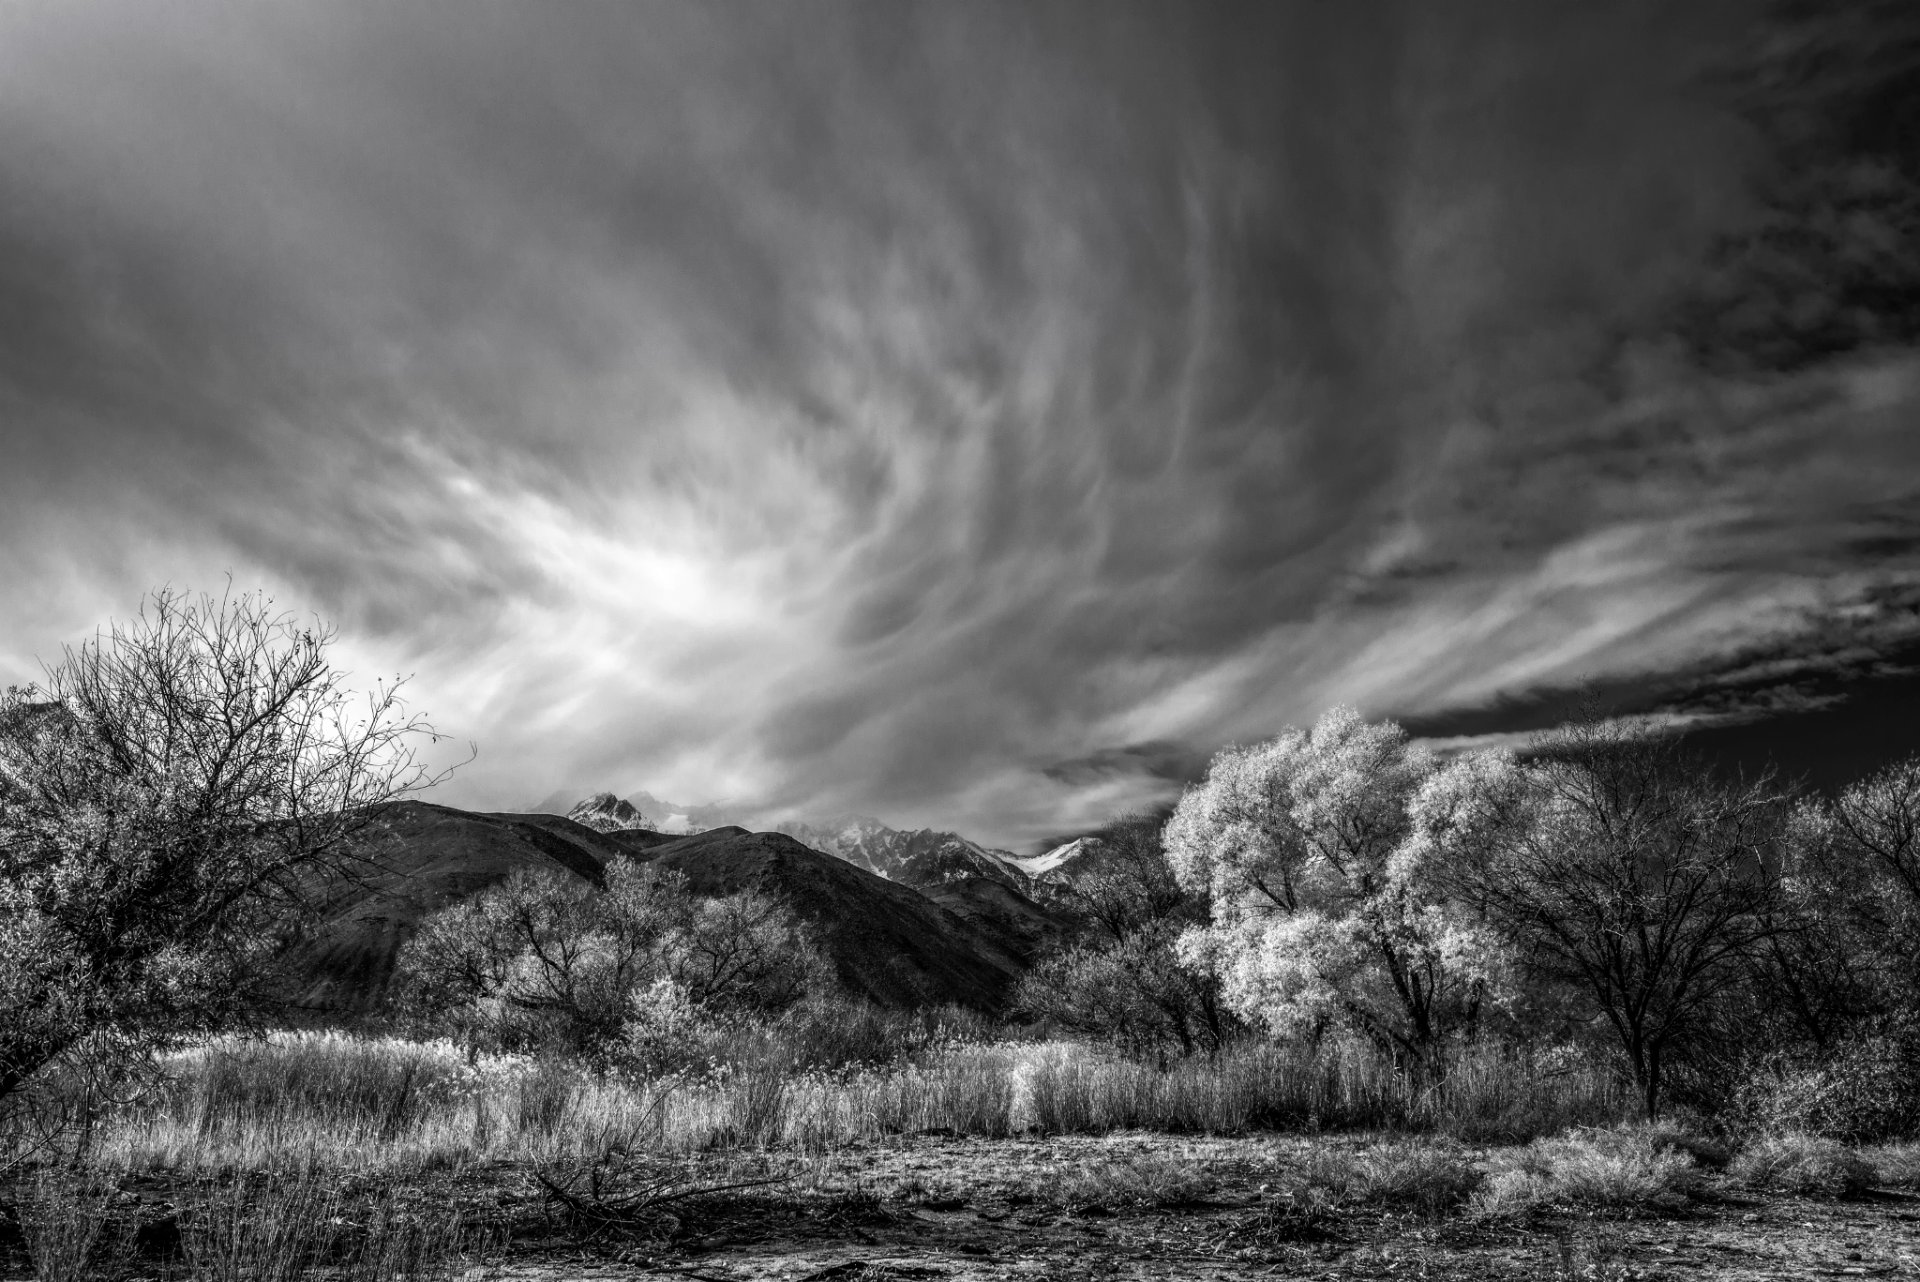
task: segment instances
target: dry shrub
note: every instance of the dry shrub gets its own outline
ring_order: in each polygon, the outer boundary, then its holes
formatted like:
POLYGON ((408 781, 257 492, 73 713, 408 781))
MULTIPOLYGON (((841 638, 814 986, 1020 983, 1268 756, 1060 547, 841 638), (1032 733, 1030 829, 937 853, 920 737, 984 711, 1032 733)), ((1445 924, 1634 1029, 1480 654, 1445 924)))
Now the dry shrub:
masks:
POLYGON ((1357 1155, 1363 1201, 1435 1216, 1466 1202, 1482 1181, 1484 1175, 1462 1154, 1446 1144, 1390 1143, 1371 1146, 1357 1155))
POLYGON ((716 1135, 716 1147, 739 1147, 762 1148, 775 1144, 781 1139, 789 1110, 789 1094, 787 1076, 777 1068, 755 1067, 740 1069, 725 1076, 726 1121, 716 1135))
POLYGON ((1356 1149, 1327 1146, 1314 1148, 1298 1168, 1279 1179, 1281 1196, 1294 1205, 1325 1210, 1347 1205, 1370 1205, 1436 1216, 1466 1201, 1483 1180, 1480 1171, 1459 1149, 1447 1142, 1388 1141, 1356 1149))
POLYGON ((1699 1184, 1699 1168, 1691 1152, 1675 1143, 1672 1132, 1659 1128, 1640 1126, 1609 1129, 1584 1129, 1560 1137, 1537 1140, 1523 1148, 1496 1153, 1490 1161, 1485 1185, 1472 1196, 1472 1210, 1483 1216, 1518 1215, 1540 1205, 1570 1205, 1630 1211, 1675 1209, 1699 1184))
POLYGON ((1730 1110, 1730 1121, 1743 1132, 1765 1135, 1814 1135, 1853 1144, 1910 1137, 1920 1131, 1920 1046, 1913 1035, 1859 1037, 1814 1060, 1773 1058, 1739 1087, 1730 1110))
POLYGON ((938 1129, 987 1138, 1017 1133, 1105 1134, 1123 1130, 1221 1134, 1266 1130, 1439 1130, 1444 1134, 1507 1135, 1607 1114, 1614 1105, 1600 1073, 1536 1058, 1477 1054, 1437 1086, 1414 1083, 1370 1048, 1337 1041, 1314 1047, 1265 1042, 1236 1045, 1212 1061, 1196 1058, 1161 1067, 1072 1043, 978 1042, 982 1029, 942 1015, 897 1018, 850 1007, 840 1013, 802 1012, 815 1030, 784 1048, 772 1043, 702 1069, 661 1076, 596 1070, 560 1059, 483 1055, 471 1060, 450 1044, 330 1034, 276 1034, 264 1040, 221 1039, 165 1062, 172 1081, 105 1120, 101 1150, 131 1169, 262 1169, 308 1158, 335 1166, 405 1172, 504 1158, 540 1161, 588 1156, 608 1150, 670 1152, 792 1144, 812 1153, 888 1134, 938 1129), (804 1062, 877 1051, 883 1025, 916 1048, 904 1058, 828 1069, 804 1062))
POLYGON ((1574 1126, 1612 1123, 1635 1107, 1612 1073, 1585 1060, 1476 1047, 1460 1054, 1437 1086, 1415 1083, 1372 1047, 1339 1039, 1317 1047, 1250 1040, 1232 1045, 1210 1060, 1196 1057, 1163 1068, 1106 1051, 1074 1045, 1030 1048, 1017 1073, 1020 1087, 1015 1129, 1057 1134, 1136 1129, 1213 1133, 1313 1129, 1436 1130, 1465 1140, 1528 1139, 1574 1126))
POLYGON ((1875 1187, 1910 1189, 1920 1188, 1920 1144, 1903 1143, 1876 1146, 1861 1150, 1859 1155, 1873 1170, 1875 1187))
POLYGON ((1123 1158, 1085 1165, 1064 1173, 1052 1172, 1028 1180, 1024 1191, 1036 1200, 1066 1207, 1151 1207, 1190 1204, 1203 1198, 1218 1185, 1211 1170, 1196 1167, 1194 1162, 1159 1153, 1140 1153, 1123 1158))
POLYGON ((1858 1194, 1872 1185, 1876 1173, 1866 1161, 1833 1139, 1793 1133, 1757 1139, 1735 1156, 1729 1173, 1754 1188, 1804 1196, 1844 1197, 1858 1194))

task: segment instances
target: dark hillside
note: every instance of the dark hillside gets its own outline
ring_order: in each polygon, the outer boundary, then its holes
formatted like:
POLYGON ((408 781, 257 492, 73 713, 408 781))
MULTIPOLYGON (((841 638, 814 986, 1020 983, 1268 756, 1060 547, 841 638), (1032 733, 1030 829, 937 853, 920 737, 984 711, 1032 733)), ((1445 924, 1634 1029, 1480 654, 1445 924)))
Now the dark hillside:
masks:
POLYGON ((564 870, 598 884, 603 863, 591 849, 548 827, 519 816, 475 814, 416 800, 389 806, 364 850, 371 866, 353 884, 339 890, 317 924, 283 958, 288 1000, 299 1008, 361 1013, 375 1008, 384 997, 398 951, 425 915, 497 883, 519 868, 564 870))
POLYGON ((808 847, 788 835, 724 828, 654 846, 639 856, 686 874, 697 894, 723 894, 750 887, 781 897, 818 928, 820 945, 850 989, 886 1006, 911 1006, 956 1003, 991 1009, 1002 1004, 1008 987, 1024 968, 1022 954, 1006 940, 930 900, 925 894, 808 847))
POLYGON ((997 878, 968 877, 918 887, 921 894, 965 921, 1025 962, 1031 962, 1048 944, 1062 935, 1065 919, 997 878))
POLYGON ((600 863, 627 853, 626 847, 610 839, 610 834, 557 815, 533 812, 523 813, 514 812, 476 813, 474 817, 537 828, 589 853, 600 863))
POLYGON ((656 848, 725 835, 749 835, 745 828, 730 826, 704 832, 694 837, 661 833, 644 829, 627 829, 605 833, 604 838, 618 847, 623 854, 646 859, 656 848))
POLYGON ((655 862, 686 874, 697 894, 715 895, 755 886, 788 902, 817 928, 819 943, 851 990, 890 1007, 953 1003, 997 1007, 1051 919, 1014 890, 976 878, 919 892, 802 845, 790 837, 729 827, 685 838, 636 829, 602 832, 554 815, 483 814, 410 800, 386 810, 365 852, 371 865, 354 883, 337 890, 321 917, 283 957, 287 999, 294 1007, 316 1012, 365 1013, 381 1005, 400 949, 425 915, 500 882, 517 869, 559 869, 598 884, 604 862, 622 855, 655 862))

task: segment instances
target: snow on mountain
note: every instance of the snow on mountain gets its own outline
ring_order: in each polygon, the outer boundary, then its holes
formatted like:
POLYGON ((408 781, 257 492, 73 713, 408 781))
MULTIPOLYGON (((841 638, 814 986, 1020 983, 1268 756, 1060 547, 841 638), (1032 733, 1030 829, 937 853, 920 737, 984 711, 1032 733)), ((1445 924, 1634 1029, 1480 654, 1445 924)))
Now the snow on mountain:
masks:
POLYGON ((565 814, 567 818, 599 831, 613 831, 647 826, 645 819, 637 808, 609 792, 594 795, 577 803, 565 814))
POLYGON ((1006 856, 1009 862, 1031 880, 1057 879, 1064 869, 1096 853, 1103 844, 1097 837, 1082 837, 1055 847, 1039 855, 1031 856, 1006 856))
MULTIPOLYGON (((948 884, 980 876, 1024 892, 1031 876, 1054 870, 1065 858, 1048 862, 1056 852, 1024 859, 1006 851, 988 848, 955 833, 929 829, 899 830, 869 816, 847 815, 821 822, 798 820, 776 823, 771 830, 791 836, 810 847, 902 884, 921 886, 948 884)), ((756 826, 720 805, 684 806, 641 792, 623 800, 610 793, 599 793, 575 805, 566 816, 603 832, 636 827, 671 834, 692 834, 735 823, 756 826)))
POLYGON ((1025 877, 1010 853, 987 848, 954 833, 928 829, 899 831, 867 816, 848 816, 826 823, 787 822, 776 827, 813 848, 834 855, 894 881, 919 886, 949 883, 970 876, 981 876, 1023 890, 1025 877))

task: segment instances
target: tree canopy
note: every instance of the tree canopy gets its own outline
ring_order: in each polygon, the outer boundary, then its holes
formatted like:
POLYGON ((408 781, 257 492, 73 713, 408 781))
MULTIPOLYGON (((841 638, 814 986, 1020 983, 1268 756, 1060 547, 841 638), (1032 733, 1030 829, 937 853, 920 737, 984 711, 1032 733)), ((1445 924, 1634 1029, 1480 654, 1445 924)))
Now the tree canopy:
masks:
POLYGON ((216 597, 163 590, 149 595, 135 619, 109 626, 47 667, 44 683, 0 695, 0 1099, 20 1089, 36 1071, 69 1052, 109 1048, 136 1052, 228 1025, 261 996, 261 959, 287 920, 315 897, 327 878, 352 871, 356 838, 379 806, 433 781, 414 746, 432 727, 405 709, 397 679, 356 695, 329 657, 337 634, 325 624, 300 622, 257 592, 216 597))

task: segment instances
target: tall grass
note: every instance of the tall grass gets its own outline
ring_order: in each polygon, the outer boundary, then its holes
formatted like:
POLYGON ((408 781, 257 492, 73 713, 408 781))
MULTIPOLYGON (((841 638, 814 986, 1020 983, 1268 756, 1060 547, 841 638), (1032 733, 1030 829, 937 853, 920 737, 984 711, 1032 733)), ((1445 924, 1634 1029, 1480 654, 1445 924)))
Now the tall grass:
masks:
POLYGON ((787 1147, 813 1153, 896 1134, 935 1131, 990 1138, 1020 1133, 1099 1134, 1129 1129, 1224 1134, 1271 1130, 1417 1129, 1472 1139, 1525 1140, 1577 1125, 1604 1125, 1630 1113, 1633 1103, 1611 1077, 1595 1067, 1567 1067, 1491 1049, 1463 1057, 1439 1085, 1416 1084, 1361 1048, 1340 1045, 1314 1051, 1255 1043, 1163 1069, 1071 1043, 946 1043, 904 1063, 828 1070, 749 1062, 653 1077, 598 1074, 568 1063, 511 1056, 468 1057, 450 1043, 291 1032, 260 1040, 223 1040, 171 1059, 165 1087, 108 1118, 95 1134, 101 1160, 132 1170, 273 1170, 313 1164, 392 1170, 455 1169, 489 1161, 571 1161, 612 1152, 688 1153, 718 1149, 787 1147))

